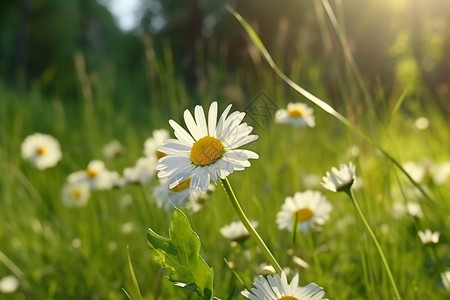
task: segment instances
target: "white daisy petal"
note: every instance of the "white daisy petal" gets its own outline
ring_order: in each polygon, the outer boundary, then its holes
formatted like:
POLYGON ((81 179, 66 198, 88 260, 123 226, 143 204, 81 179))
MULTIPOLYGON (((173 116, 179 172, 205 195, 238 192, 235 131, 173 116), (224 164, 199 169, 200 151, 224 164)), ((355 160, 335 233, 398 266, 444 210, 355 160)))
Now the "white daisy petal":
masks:
POLYGON ((189 110, 185 110, 184 113, 184 120, 187 127, 189 131, 194 138, 195 140, 199 140, 203 135, 202 134, 198 129, 197 123, 195 122, 194 118, 190 112, 189 110))
POLYGON ((175 121, 171 120, 169 120, 169 125, 174 129, 174 133, 177 138, 182 141, 189 145, 191 145, 195 142, 191 135, 177 123, 175 121))
POLYGON ((197 124, 198 132, 199 132, 201 137, 207 136, 208 134, 208 130, 207 126, 204 112, 203 108, 199 105, 198 104, 195 108, 195 119, 197 124))
POLYGON ((328 300, 323 298, 324 294, 322 288, 311 282, 307 287, 298 287, 299 278, 297 273, 293 278, 291 282, 289 283, 285 272, 283 271, 280 276, 279 274, 271 275, 267 276, 267 280, 264 276, 259 276, 259 279, 253 283, 254 286, 250 292, 246 290, 241 292, 241 295, 251 300, 278 300, 282 299, 313 300, 328 300))
POLYGON ((216 101, 210 105, 208 116, 208 132, 209 136, 215 136, 216 125, 217 119, 217 114, 218 106, 216 101))

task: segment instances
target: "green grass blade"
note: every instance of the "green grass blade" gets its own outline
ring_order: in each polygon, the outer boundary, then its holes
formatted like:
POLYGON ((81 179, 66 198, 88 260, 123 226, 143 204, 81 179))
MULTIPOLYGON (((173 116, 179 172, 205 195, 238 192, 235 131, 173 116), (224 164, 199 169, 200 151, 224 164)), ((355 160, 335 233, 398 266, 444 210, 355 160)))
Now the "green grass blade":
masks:
MULTIPOLYGON (((128 262, 129 268, 133 283, 133 285, 138 296, 138 300, 142 300, 142 298, 139 286, 137 280, 132 263, 130 258, 129 249, 127 246, 127 250, 128 262)), ((129 297, 128 293, 126 293, 128 297, 129 297)))

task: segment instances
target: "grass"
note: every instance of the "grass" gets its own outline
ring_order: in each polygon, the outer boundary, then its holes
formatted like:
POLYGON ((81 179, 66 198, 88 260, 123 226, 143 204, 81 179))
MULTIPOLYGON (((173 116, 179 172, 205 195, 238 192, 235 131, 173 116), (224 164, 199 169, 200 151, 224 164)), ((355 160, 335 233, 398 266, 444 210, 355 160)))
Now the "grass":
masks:
MULTIPOLYGON (((153 183, 141 186, 128 186, 121 189, 94 192, 86 207, 69 209, 60 202, 60 190, 69 173, 83 169, 91 159, 104 159, 109 169, 121 171, 141 156, 145 139, 149 137, 153 129, 169 127, 167 121, 171 118, 181 123, 183 110, 200 103, 207 105, 219 96, 219 110, 223 110, 228 103, 234 103, 234 109, 243 110, 249 100, 226 96, 220 81, 226 73, 226 65, 219 62, 215 75, 203 83, 195 96, 190 96, 172 72, 169 53, 165 59, 152 57, 158 63, 157 74, 148 74, 150 88, 144 101, 130 90, 127 98, 122 101, 114 96, 114 86, 95 81, 92 85, 92 96, 69 102, 57 98, 48 98, 33 90, 22 94, 0 85, 0 200, 0 252, 0 278, 13 273, 21 282, 17 293, 0 295, 2 299, 127 299, 126 290, 132 299, 140 299, 134 281, 139 285, 142 299, 196 299, 195 295, 175 287, 166 279, 152 259, 146 240, 146 230, 150 228, 166 236, 171 213, 157 208, 151 193, 153 183), (40 172, 20 158, 20 144, 25 137, 35 132, 47 133, 56 137, 62 145, 63 159, 56 167, 40 172), (114 160, 106 160, 100 150, 110 139, 117 139, 126 146, 126 154, 114 160), (135 278, 129 270, 132 262, 135 278)), ((248 217, 259 221, 258 231, 280 264, 300 272, 302 286, 313 281, 323 287, 330 299, 392 299, 393 293, 377 253, 358 218, 350 200, 343 194, 334 194, 317 185, 311 187, 305 179, 306 175, 322 176, 333 166, 352 160, 357 166, 357 175, 364 185, 354 193, 382 245, 403 299, 445 299, 447 295, 439 275, 449 267, 450 181, 440 186, 423 184, 435 202, 430 204, 417 197, 425 214, 420 220, 407 216, 399 218, 392 217, 393 203, 411 201, 411 185, 397 168, 369 144, 326 113, 315 107, 316 127, 297 130, 288 126, 270 123, 262 128, 254 127, 260 139, 248 146, 261 156, 249 169, 229 175, 229 180, 248 217), (290 233, 277 230, 275 218, 286 197, 309 188, 317 189, 325 194, 334 207, 331 217, 320 232, 298 233, 296 243, 291 247, 290 233), (442 232, 439 245, 425 246, 421 244, 416 232, 428 228, 442 232), (292 253, 308 262, 312 268, 298 270, 292 262, 292 253), (359 155, 349 155, 348 148, 358 146, 359 155)), ((449 121, 425 100, 421 103, 406 95, 400 108, 396 107, 399 96, 382 100, 385 106, 378 110, 364 110, 352 101, 344 101, 336 108, 401 162, 431 157, 438 162, 449 161, 450 138, 448 134, 449 121), (422 115, 430 119, 430 127, 422 131, 415 129, 413 121, 422 115)), ((202 257, 215 271, 215 295, 223 299, 244 299, 239 294, 243 287, 223 259, 233 263, 236 272, 249 287, 265 259, 252 239, 237 247, 232 247, 219 233, 219 228, 238 219, 219 182, 217 188, 199 213, 187 213, 192 226, 202 241, 202 257)), ((282 108, 287 102, 304 101, 297 93, 284 87, 266 66, 260 65, 259 81, 236 74, 240 81, 227 83, 237 89, 246 88, 249 99, 263 89, 282 108)), ((316 65, 310 72, 293 63, 298 69, 290 70, 310 86, 312 91, 327 100, 327 92, 316 74, 326 72, 327 66, 316 65)), ((358 91, 355 81, 342 82, 342 99, 347 85, 358 91)))

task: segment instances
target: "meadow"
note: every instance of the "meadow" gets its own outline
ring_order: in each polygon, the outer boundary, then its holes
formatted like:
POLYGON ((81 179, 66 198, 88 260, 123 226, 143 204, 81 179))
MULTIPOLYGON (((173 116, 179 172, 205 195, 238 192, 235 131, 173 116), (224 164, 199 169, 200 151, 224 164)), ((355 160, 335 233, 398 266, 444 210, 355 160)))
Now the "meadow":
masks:
MULTIPOLYGON (((192 96, 173 72, 169 53, 164 57, 149 56, 148 65, 158 64, 147 76, 149 89, 146 95, 136 94, 130 85, 129 93, 115 94, 116 79, 105 70, 87 70, 77 66, 81 98, 71 101, 44 95, 36 88, 26 91, 16 91, 0 84, 0 221, 0 279, 11 275, 18 279, 18 288, 13 292, 0 294, 1 299, 198 299, 195 293, 175 286, 156 262, 147 241, 148 228, 167 238, 173 209, 166 210, 157 205, 153 191, 158 182, 156 176, 148 183, 129 184, 108 190, 92 191, 87 204, 81 207, 67 207, 61 200, 61 190, 71 173, 84 169, 94 159, 103 160, 107 168, 121 173, 143 156, 144 144, 156 129, 166 129, 174 137, 168 122, 170 118, 184 126, 183 111, 201 104, 206 112, 212 101, 218 101, 219 115, 229 104, 233 104, 231 111, 247 111, 244 121, 254 127, 253 132, 260 138, 244 147, 260 155, 245 170, 231 173, 228 178, 243 209, 249 218, 258 222, 257 230, 281 266, 300 275, 300 286, 314 282, 323 288, 328 299, 394 299, 394 293, 378 253, 359 218, 352 203, 344 193, 333 193, 320 185, 321 178, 333 167, 352 161, 356 166, 355 196, 382 246, 402 299, 447 299, 450 292, 441 274, 450 269, 450 176, 437 183, 431 166, 450 162, 450 119, 418 88, 402 87, 386 96, 381 88, 363 91, 359 79, 349 72, 342 76, 340 66, 308 62, 308 54, 303 52, 291 66, 288 76, 328 103, 403 166, 413 161, 423 176, 411 175, 426 193, 422 194, 400 169, 371 143, 285 84, 264 61, 257 65, 258 78, 247 78, 238 73, 224 85, 227 72, 225 62, 216 57, 200 57, 204 65, 196 93, 192 96), (278 229, 276 218, 286 198, 307 190, 321 191, 333 208, 327 221, 307 231, 297 231, 295 240, 289 231, 278 229), (48 134, 56 138, 61 146, 62 158, 56 166, 41 171, 21 157, 21 144, 26 137, 37 132, 48 134), (266 111, 262 119, 253 109, 267 102, 281 109, 293 102, 303 102, 314 109, 315 127, 299 127, 275 123, 275 110, 266 111), (335 102, 318 75, 325 73, 339 81, 339 100, 335 102), (116 157, 106 157, 102 149, 111 140, 118 140, 125 149, 116 157), (426 229, 441 232, 438 243, 424 244, 417 233, 426 229), (420 205, 421 213, 399 208, 409 203, 420 205), (299 264, 298 257, 308 264, 299 264)), ((252 238, 233 243, 219 232, 222 227, 239 220, 219 179, 217 185, 197 211, 180 206, 201 241, 201 256, 214 272, 214 296, 223 299, 245 299, 239 292, 252 286, 254 279, 268 262, 252 238)))

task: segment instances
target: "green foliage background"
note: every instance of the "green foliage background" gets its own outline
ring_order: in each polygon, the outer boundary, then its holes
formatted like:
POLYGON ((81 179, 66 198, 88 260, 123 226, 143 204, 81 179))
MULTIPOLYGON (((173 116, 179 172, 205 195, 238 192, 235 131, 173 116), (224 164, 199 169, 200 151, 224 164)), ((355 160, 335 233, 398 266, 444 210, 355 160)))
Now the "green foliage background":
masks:
MULTIPOLYGON (((262 90, 280 107, 304 99, 284 85, 254 51, 237 23, 223 8, 222 2, 192 1, 193 5, 177 5, 178 1, 164 1, 163 7, 171 26, 159 32, 152 32, 145 23, 152 18, 151 14, 144 16, 140 30, 125 34, 117 29, 110 14, 95 1, 45 1, 4 2, 0 3, 0 169, 0 250, 3 254, 0 266, 0 278, 13 273, 20 279, 19 291, 10 295, 1 295, 2 299, 126 299, 123 287, 136 299, 127 258, 127 245, 143 299, 196 299, 196 295, 172 286, 152 260, 146 239, 148 227, 167 237, 171 213, 158 209, 151 195, 152 184, 94 193, 85 208, 69 209, 62 205, 59 194, 68 174, 81 169, 92 159, 103 159, 101 147, 114 137, 127 147, 126 155, 106 162, 108 168, 121 171, 142 155, 144 141, 157 128, 168 128, 169 118, 182 123, 182 112, 198 103, 206 105, 218 98, 220 111, 233 102, 233 109, 242 110, 262 90), (35 132, 49 133, 61 142, 64 157, 57 167, 43 171, 36 170, 20 158, 20 144, 25 137, 35 132), (186 7, 216 16, 217 24, 208 38, 201 36, 201 29, 189 35, 185 16, 190 11, 186 7), (176 45, 172 42, 181 36, 193 38, 176 45), (132 232, 122 230, 123 224, 132 224, 132 232)), ((366 1, 331 2, 371 97, 367 102, 345 59, 335 32, 320 1, 285 1, 284 5, 263 0, 258 6, 250 1, 239 1, 234 7, 256 28, 277 62, 291 78, 329 103, 382 145, 401 162, 429 157, 438 162, 450 161, 448 59, 445 54, 449 41, 447 2, 434 0, 426 3, 397 1, 397 9, 389 9, 388 1, 366 1), (431 124, 427 130, 419 131, 413 125, 417 117, 427 117, 431 124)), ((355 162, 364 187, 355 193, 383 245, 404 299, 446 299, 447 294, 438 275, 449 267, 449 182, 442 186, 426 185, 438 206, 421 202, 425 218, 392 218, 392 203, 410 201, 409 185, 398 171, 372 148, 325 113, 315 108, 317 128, 300 130, 270 123, 267 127, 254 129, 261 138, 249 146, 261 156, 248 170, 231 174, 229 179, 250 218, 261 222, 258 230, 281 264, 296 269, 290 257, 290 234, 276 229, 275 217, 285 198, 307 188, 304 176, 310 174, 321 176, 334 165, 351 160, 355 162), (416 232, 425 228, 441 231, 441 240, 438 246, 423 247, 416 232), (361 151, 357 157, 349 155, 347 149, 355 144, 361 151)), ((392 293, 376 252, 367 240, 349 201, 342 195, 328 193, 319 187, 335 208, 321 233, 300 234, 293 252, 311 264, 310 270, 300 270, 302 285, 312 281, 324 287, 329 299, 390 299, 392 293)), ((249 287, 264 259, 251 239, 235 249, 219 234, 220 227, 237 219, 223 189, 219 186, 200 212, 187 215, 201 242, 201 255, 214 270, 214 294, 223 299, 239 299, 243 287, 222 259, 228 258, 249 287)))

